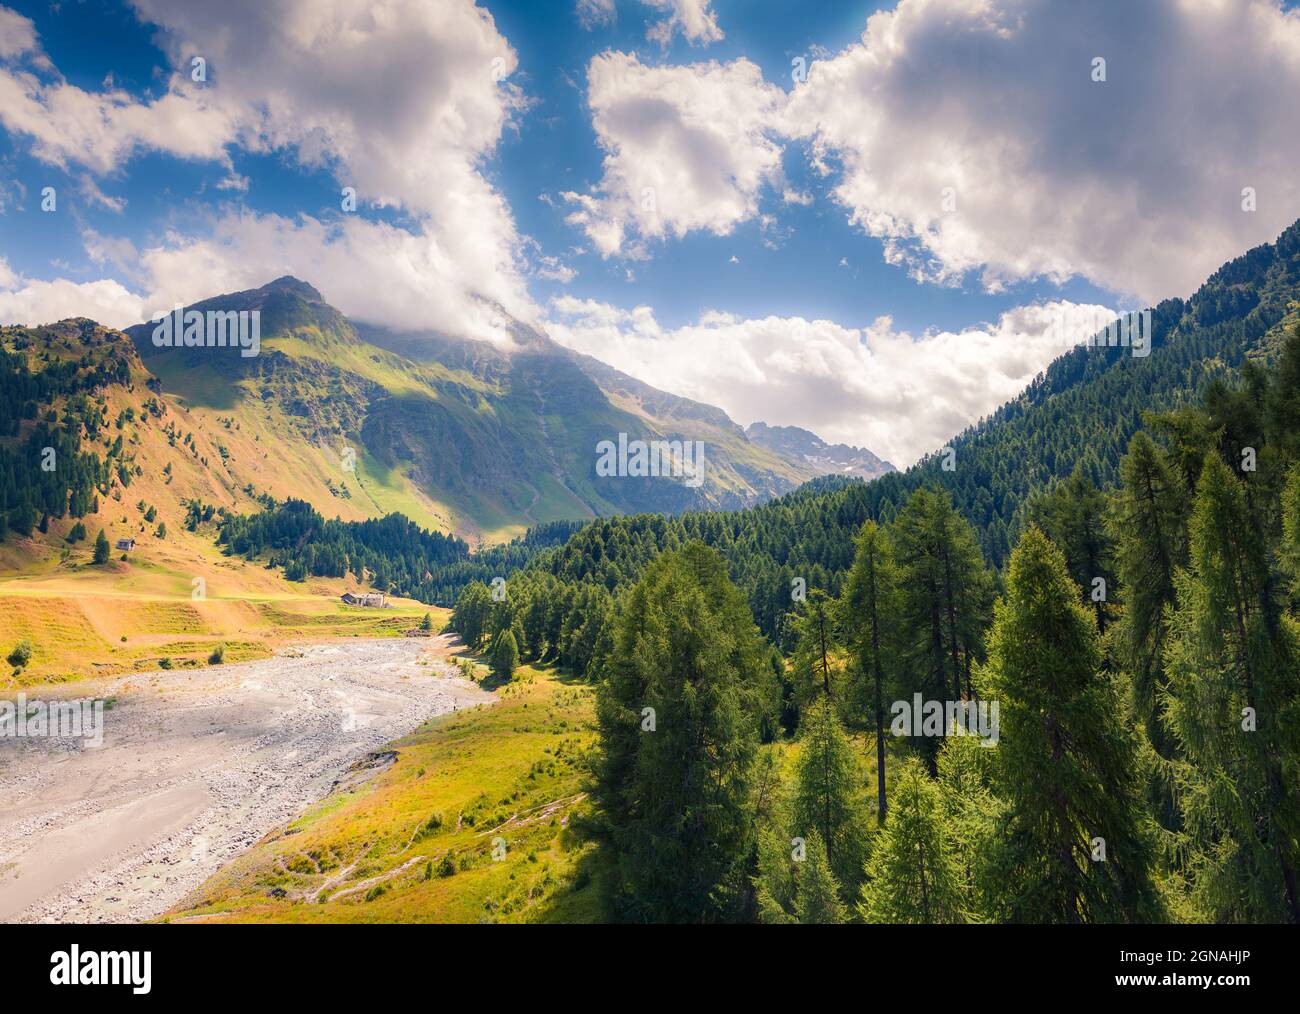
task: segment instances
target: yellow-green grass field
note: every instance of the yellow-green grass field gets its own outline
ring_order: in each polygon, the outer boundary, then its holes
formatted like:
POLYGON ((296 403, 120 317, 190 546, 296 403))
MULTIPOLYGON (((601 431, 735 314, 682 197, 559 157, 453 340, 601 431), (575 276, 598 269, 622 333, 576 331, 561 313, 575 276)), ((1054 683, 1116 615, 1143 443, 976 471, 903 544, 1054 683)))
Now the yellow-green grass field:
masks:
MULTIPOLYGON (((272 833, 184 899, 164 920, 171 922, 464 923, 487 922, 600 922, 609 918, 600 898, 609 858, 571 826, 592 805, 584 794, 585 754, 594 747, 594 689, 551 668, 523 666, 513 682, 497 690, 498 702, 434 720, 388 747, 397 753, 394 765, 372 780, 331 794, 292 823, 272 833)), ((854 734, 863 798, 875 797, 874 736, 854 734)), ((801 744, 784 742, 763 747, 774 755, 782 792, 792 788, 801 744)), ((906 747, 890 738, 888 779, 891 784, 906 747)))
POLYGON ((347 637, 405 636, 429 612, 436 631, 444 627, 450 612, 406 599, 388 599, 394 608, 347 606, 339 598, 344 582, 309 582, 301 586, 240 592, 231 589, 196 600, 188 594, 116 589, 108 582, 77 582, 75 576, 38 581, 0 581, 0 689, 66 682, 121 673, 207 665, 218 645, 224 648, 224 662, 240 662, 267 656, 285 645, 347 637), (31 662, 18 670, 3 660, 18 642, 26 640, 33 646, 31 662))
POLYGON ((309 922, 588 922, 601 920, 596 847, 583 841, 569 823, 587 805, 583 790, 584 758, 594 739, 592 689, 547 667, 522 666, 514 681, 496 690, 498 702, 432 720, 395 744, 396 762, 376 778, 328 796, 287 827, 275 831, 204 884, 165 917, 168 921, 309 922))

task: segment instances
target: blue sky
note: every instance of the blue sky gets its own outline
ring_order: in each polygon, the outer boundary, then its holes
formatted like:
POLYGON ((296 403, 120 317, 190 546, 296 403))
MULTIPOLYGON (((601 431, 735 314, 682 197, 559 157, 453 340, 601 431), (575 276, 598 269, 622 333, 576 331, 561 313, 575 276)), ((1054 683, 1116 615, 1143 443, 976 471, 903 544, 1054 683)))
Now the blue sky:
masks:
POLYGON ((1233 0, 1201 8, 1168 0, 1064 5, 1038 0, 926 0, 796 3, 773 0, 447 0, 433 11, 413 0, 313 6, 305 0, 213 5, 193 0, 47 4, 7 0, 0 16, 0 316, 25 323, 84 313, 121 327, 168 305, 296 273, 353 316, 396 327, 505 341, 486 300, 657 386, 721 405, 739 421, 800 425, 907 462, 994 408, 1064 349, 1087 318, 1189 292, 1218 263, 1275 234, 1300 214, 1293 94, 1300 83, 1300 17, 1277 0, 1233 0), (340 210, 340 187, 358 187, 357 211, 340 210), (193 54, 207 59, 207 81, 190 80, 193 54), (40 210, 45 186, 59 196, 55 213, 40 210))

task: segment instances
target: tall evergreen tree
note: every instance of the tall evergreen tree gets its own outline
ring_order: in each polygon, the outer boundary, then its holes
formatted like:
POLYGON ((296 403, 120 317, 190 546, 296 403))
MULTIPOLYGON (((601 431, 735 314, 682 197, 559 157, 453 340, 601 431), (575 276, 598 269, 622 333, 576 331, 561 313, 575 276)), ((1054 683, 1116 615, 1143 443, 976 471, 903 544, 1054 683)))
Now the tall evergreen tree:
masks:
POLYGON ((488 627, 492 604, 491 595, 487 587, 480 582, 475 581, 468 585, 458 600, 453 612, 452 625, 461 636, 466 645, 472 650, 478 650, 489 631, 488 627))
POLYGON ((1163 733, 1157 722, 1156 698, 1164 686, 1163 651, 1167 638, 1166 609, 1175 602, 1175 574, 1186 559, 1187 508, 1178 480, 1165 455, 1144 432, 1139 432, 1132 440, 1120 466, 1121 483, 1113 502, 1111 523, 1116 542, 1116 565, 1124 597, 1124 610, 1120 624, 1121 656, 1132 676, 1138 716, 1158 750, 1167 755, 1163 733))
POLYGON ((758 740, 759 714, 770 702, 766 653, 743 595, 731 584, 719 554, 694 542, 651 563, 628 594, 624 610, 618 615, 597 707, 600 748, 594 763, 592 793, 599 807, 599 830, 611 840, 616 858, 613 905, 625 919, 654 922, 707 922, 735 917, 752 834, 750 771, 758 740))
POLYGON ((806 846, 806 857, 796 870, 798 919, 801 924, 836 924, 846 922, 847 910, 841 899, 841 887, 833 871, 824 845, 819 835, 814 832, 808 840, 806 846))
POLYGON ((961 735, 947 737, 938 759, 938 781, 945 823, 961 885, 961 894, 971 916, 993 909, 990 899, 1000 894, 1004 886, 989 866, 991 846, 1005 818, 1006 806, 993 795, 990 787, 991 771, 996 749, 986 746, 987 741, 975 736, 961 735))
POLYGON ((796 766, 796 787, 792 806, 795 834, 809 840, 815 830, 837 879, 846 891, 854 893, 861 879, 866 835, 862 819, 863 810, 859 768, 852 748, 828 699, 822 697, 805 714, 801 729, 801 746, 796 766))
POLYGON ((886 534, 875 522, 867 521, 857 535, 854 560, 845 585, 843 609, 844 623, 855 653, 855 670, 860 678, 855 709, 868 716, 870 725, 874 728, 877 776, 877 820, 882 823, 887 817, 885 726, 886 705, 884 697, 889 661, 893 656, 889 627, 896 610, 897 580, 886 534))
POLYGON ((894 789, 894 803, 889 821, 875 835, 860 894, 859 915, 867 923, 952 923, 964 921, 961 879, 945 822, 938 787, 917 760, 910 758, 901 764, 894 789))
POLYGON ((839 638, 838 619, 831 599, 821 588, 811 589, 797 612, 794 622, 796 644, 791 660, 792 673, 798 698, 804 704, 823 696, 834 699, 839 696, 840 673, 835 654, 839 638))
MULTIPOLYGON (((894 555, 899 571, 900 605, 898 617, 899 653, 910 685, 902 689, 922 693, 927 700, 956 701, 973 695, 971 675, 987 624, 991 584, 970 525, 955 512, 948 493, 923 488, 914 493, 893 523, 894 555)), ((926 737, 917 744, 934 771, 939 743, 926 737)))
POLYGON ((519 653, 516 638, 514 633, 508 626, 499 633, 493 646, 491 661, 491 671, 496 678, 502 681, 510 681, 519 663, 519 653))
POLYGON ((994 792, 1007 803, 1007 819, 997 843, 999 876, 1006 888, 993 913, 1003 922, 1090 922, 1147 921, 1162 918, 1163 908, 1151 876, 1152 848, 1135 775, 1136 746, 1127 726, 1118 678, 1101 670, 1101 652, 1094 617, 1082 606, 1060 550, 1037 528, 1030 528, 1022 537, 1010 560, 1006 599, 998 606, 990 639, 986 681, 987 697, 1000 705, 1000 738, 992 771, 994 792))
POLYGON ((1260 920, 1300 922, 1300 893, 1296 873, 1300 858, 1300 795, 1296 775, 1300 768, 1300 633, 1294 620, 1281 614, 1260 521, 1248 505, 1246 486, 1213 452, 1205 458, 1190 526, 1191 566, 1177 577, 1178 602, 1165 659, 1170 676, 1164 717, 1187 762, 1181 767, 1181 802, 1185 826, 1196 853, 1192 864, 1196 900, 1206 915, 1216 921, 1260 920))
POLYGON ((1081 590, 1085 602, 1095 613, 1099 631, 1104 634, 1110 613, 1109 600, 1115 589, 1114 548, 1111 536, 1106 526, 1107 497, 1077 467, 1068 480, 1058 485, 1049 493, 1032 501, 1029 510, 1030 520, 1044 531, 1063 552, 1069 573, 1081 590))
POLYGON ((108 562, 110 555, 110 545, 105 532, 102 528, 98 534, 96 540, 93 553, 93 563, 99 565, 108 562))

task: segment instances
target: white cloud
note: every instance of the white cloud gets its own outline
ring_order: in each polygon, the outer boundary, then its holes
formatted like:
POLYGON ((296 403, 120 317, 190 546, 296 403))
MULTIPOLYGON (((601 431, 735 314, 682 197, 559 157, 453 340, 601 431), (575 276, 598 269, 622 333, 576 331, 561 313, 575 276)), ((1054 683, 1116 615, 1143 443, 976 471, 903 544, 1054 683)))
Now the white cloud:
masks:
POLYGON ((5 264, 0 271, 0 323, 38 325, 73 317, 87 317, 116 327, 143 320, 144 301, 115 280, 108 279, 79 283, 64 279, 49 281, 19 279, 5 264))
POLYGON ((1030 0, 902 0, 896 8, 871 15, 861 43, 810 67, 806 83, 795 87, 784 121, 789 131, 812 139, 815 164, 841 170, 834 193, 858 226, 887 242, 888 257, 909 264, 918 276, 947 282, 976 269, 991 289, 1016 278, 1084 276, 1103 287, 1149 300, 1187 293, 1226 258, 1273 238, 1300 213, 1300 140, 1294 108, 1300 89, 1300 11, 1284 12, 1275 0, 1143 0, 1139 3, 1080 4, 1030 0), (1258 212, 1243 213, 1241 190, 1249 185, 1258 191, 1258 212), (1092 81, 1094 57, 1106 59, 1106 82, 1092 81), (950 188, 956 210, 943 208, 944 189, 950 188))
POLYGON ((580 27, 586 30, 591 30, 596 27, 611 25, 617 20, 617 13, 615 0, 576 0, 575 11, 580 27))
POLYGON ((209 237, 170 236, 167 243, 142 251, 139 261, 149 280, 149 313, 219 293, 255 287, 286 273, 311 282, 331 304, 353 319, 381 323, 394 328, 474 335, 480 339, 506 341, 505 332, 492 323, 496 315, 488 303, 465 296, 477 284, 466 265, 426 235, 416 235, 398 227, 351 216, 330 224, 307 216, 292 219, 275 215, 254 216, 231 213, 214 222, 209 237))
POLYGON ((0 58, 9 58, 34 51, 37 37, 33 23, 30 19, 7 8, 0 7, 0 58))
POLYGON ((510 340, 488 301, 463 299, 471 280, 462 275, 464 269, 426 238, 385 223, 354 217, 328 223, 306 216, 295 218, 232 212, 213 220, 202 237, 171 232, 162 243, 138 251, 128 241, 85 230, 82 239, 92 262, 138 281, 139 296, 112 279, 81 283, 64 280, 45 282, 12 276, 0 296, 0 315, 6 323, 40 323, 86 314, 109 326, 123 327, 146 320, 157 312, 223 293, 256 287, 287 273, 315 284, 329 302, 353 319, 382 323, 395 328, 469 334, 504 344, 510 340))
POLYGON ((706 45, 722 39, 724 35, 717 23, 716 14, 710 9, 712 0, 641 0, 645 4, 668 12, 668 16, 648 29, 646 37, 667 47, 678 30, 689 43, 706 45))
MULTIPOLYGON (((520 90, 508 81, 518 58, 487 13, 468 0, 388 0, 380 5, 356 0, 295 0, 215 6, 206 0, 133 0, 141 17, 161 27, 160 41, 174 69, 162 97, 141 100, 110 86, 90 93, 51 73, 38 73, 31 55, 38 45, 27 19, 0 19, 0 57, 14 57, 0 68, 0 125, 31 138, 32 154, 60 167, 76 162, 100 176, 121 167, 133 154, 146 149, 215 162, 224 169, 219 187, 238 190, 245 184, 231 171, 228 148, 291 151, 303 165, 326 167, 346 186, 356 187, 359 202, 401 208, 410 216, 410 231, 346 224, 337 230, 362 258, 345 288, 361 285, 376 294, 392 286, 399 294, 391 314, 378 296, 358 301, 374 309, 376 322, 394 324, 411 319, 410 291, 424 290, 426 316, 452 334, 479 337, 483 296, 526 319, 534 313, 523 279, 519 239, 508 203, 481 172, 508 122, 526 103, 520 90), (195 55, 206 60, 207 83, 191 82, 188 71, 195 55), (368 255, 378 248, 392 251, 397 259, 389 266, 368 255)), ((255 246, 272 232, 293 248, 293 237, 315 234, 321 224, 254 221, 247 238, 255 246)), ((326 253, 319 269, 306 261, 303 276, 325 288, 333 267, 326 253)), ((207 296, 219 290, 219 273, 197 279, 207 296)), ((231 242, 228 235, 213 238, 218 246, 231 242)))
POLYGON ((887 316, 864 328, 848 328, 831 321, 770 317, 750 320, 719 312, 705 314, 696 324, 674 329, 662 328, 648 306, 627 310, 596 302, 561 296, 551 302, 548 330, 557 341, 598 358, 654 386, 721 407, 743 425, 760 419, 770 424, 804 426, 830 441, 865 446, 901 467, 912 463, 1020 392, 1050 362, 1115 316, 1105 307, 1059 302, 1021 307, 1003 314, 996 323, 914 336, 895 329, 887 316))
POLYGON ((225 144, 233 137, 234 123, 227 112, 206 102, 204 98, 188 91, 172 92, 154 101, 140 102, 126 92, 111 88, 98 92, 89 92, 58 78, 52 79, 22 67, 0 66, 0 123, 11 132, 31 138, 31 153, 45 162, 62 167, 76 162, 100 174, 110 172, 140 150, 158 150, 186 159, 225 161, 225 144))
POLYGON ((780 146, 769 137, 770 126, 777 118, 785 95, 764 80, 758 67, 744 58, 725 65, 711 62, 679 67, 649 67, 632 54, 612 52, 595 56, 588 69, 588 97, 599 142, 606 153, 602 178, 594 194, 564 193, 563 197, 575 207, 567 221, 584 229, 601 255, 644 256, 644 242, 703 229, 722 236, 757 212, 759 188, 780 176, 780 146))
POLYGON ((79 192, 89 201, 116 213, 121 213, 125 208, 127 203, 124 198, 116 197, 107 194, 103 191, 92 177, 87 174, 81 174, 78 183, 79 192))
MULTIPOLYGON (((647 38, 667 48, 678 30, 691 45, 705 45, 722 39, 724 35, 717 23, 716 14, 710 9, 712 0, 641 0, 642 4, 666 13, 666 17, 652 23, 647 30, 647 38)), ((575 13, 580 27, 586 30, 614 24, 618 18, 615 0, 576 0, 575 13)))
POLYGON ((136 246, 127 238, 106 236, 91 228, 83 228, 82 233, 82 242, 88 256, 93 263, 102 267, 112 267, 125 277, 132 278, 136 272, 139 256, 136 246))

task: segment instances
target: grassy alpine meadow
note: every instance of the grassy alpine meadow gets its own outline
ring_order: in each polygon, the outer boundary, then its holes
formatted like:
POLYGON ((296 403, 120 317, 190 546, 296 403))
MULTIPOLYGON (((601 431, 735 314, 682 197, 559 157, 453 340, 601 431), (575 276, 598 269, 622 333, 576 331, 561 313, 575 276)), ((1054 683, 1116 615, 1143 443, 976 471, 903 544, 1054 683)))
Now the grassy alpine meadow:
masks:
POLYGON ((18 688, 143 671, 188 668, 261 659, 293 644, 345 638, 399 637, 419 626, 427 613, 441 630, 450 611, 403 599, 389 600, 393 608, 378 609, 346 605, 339 600, 343 582, 312 582, 308 588, 246 593, 198 600, 186 596, 79 588, 75 583, 55 580, 31 586, 0 581, 0 645, 6 654, 21 642, 31 645, 31 658, 21 666, 7 665, 0 669, 0 688, 18 688))
POLYGON ((585 758, 592 745, 593 690, 586 683, 563 675, 552 666, 521 666, 513 681, 495 689, 496 702, 434 719, 389 746, 396 759, 385 772, 354 787, 337 790, 287 826, 273 832, 163 916, 169 922, 589 922, 601 919, 597 853, 570 825, 587 807, 584 785, 585 758))

